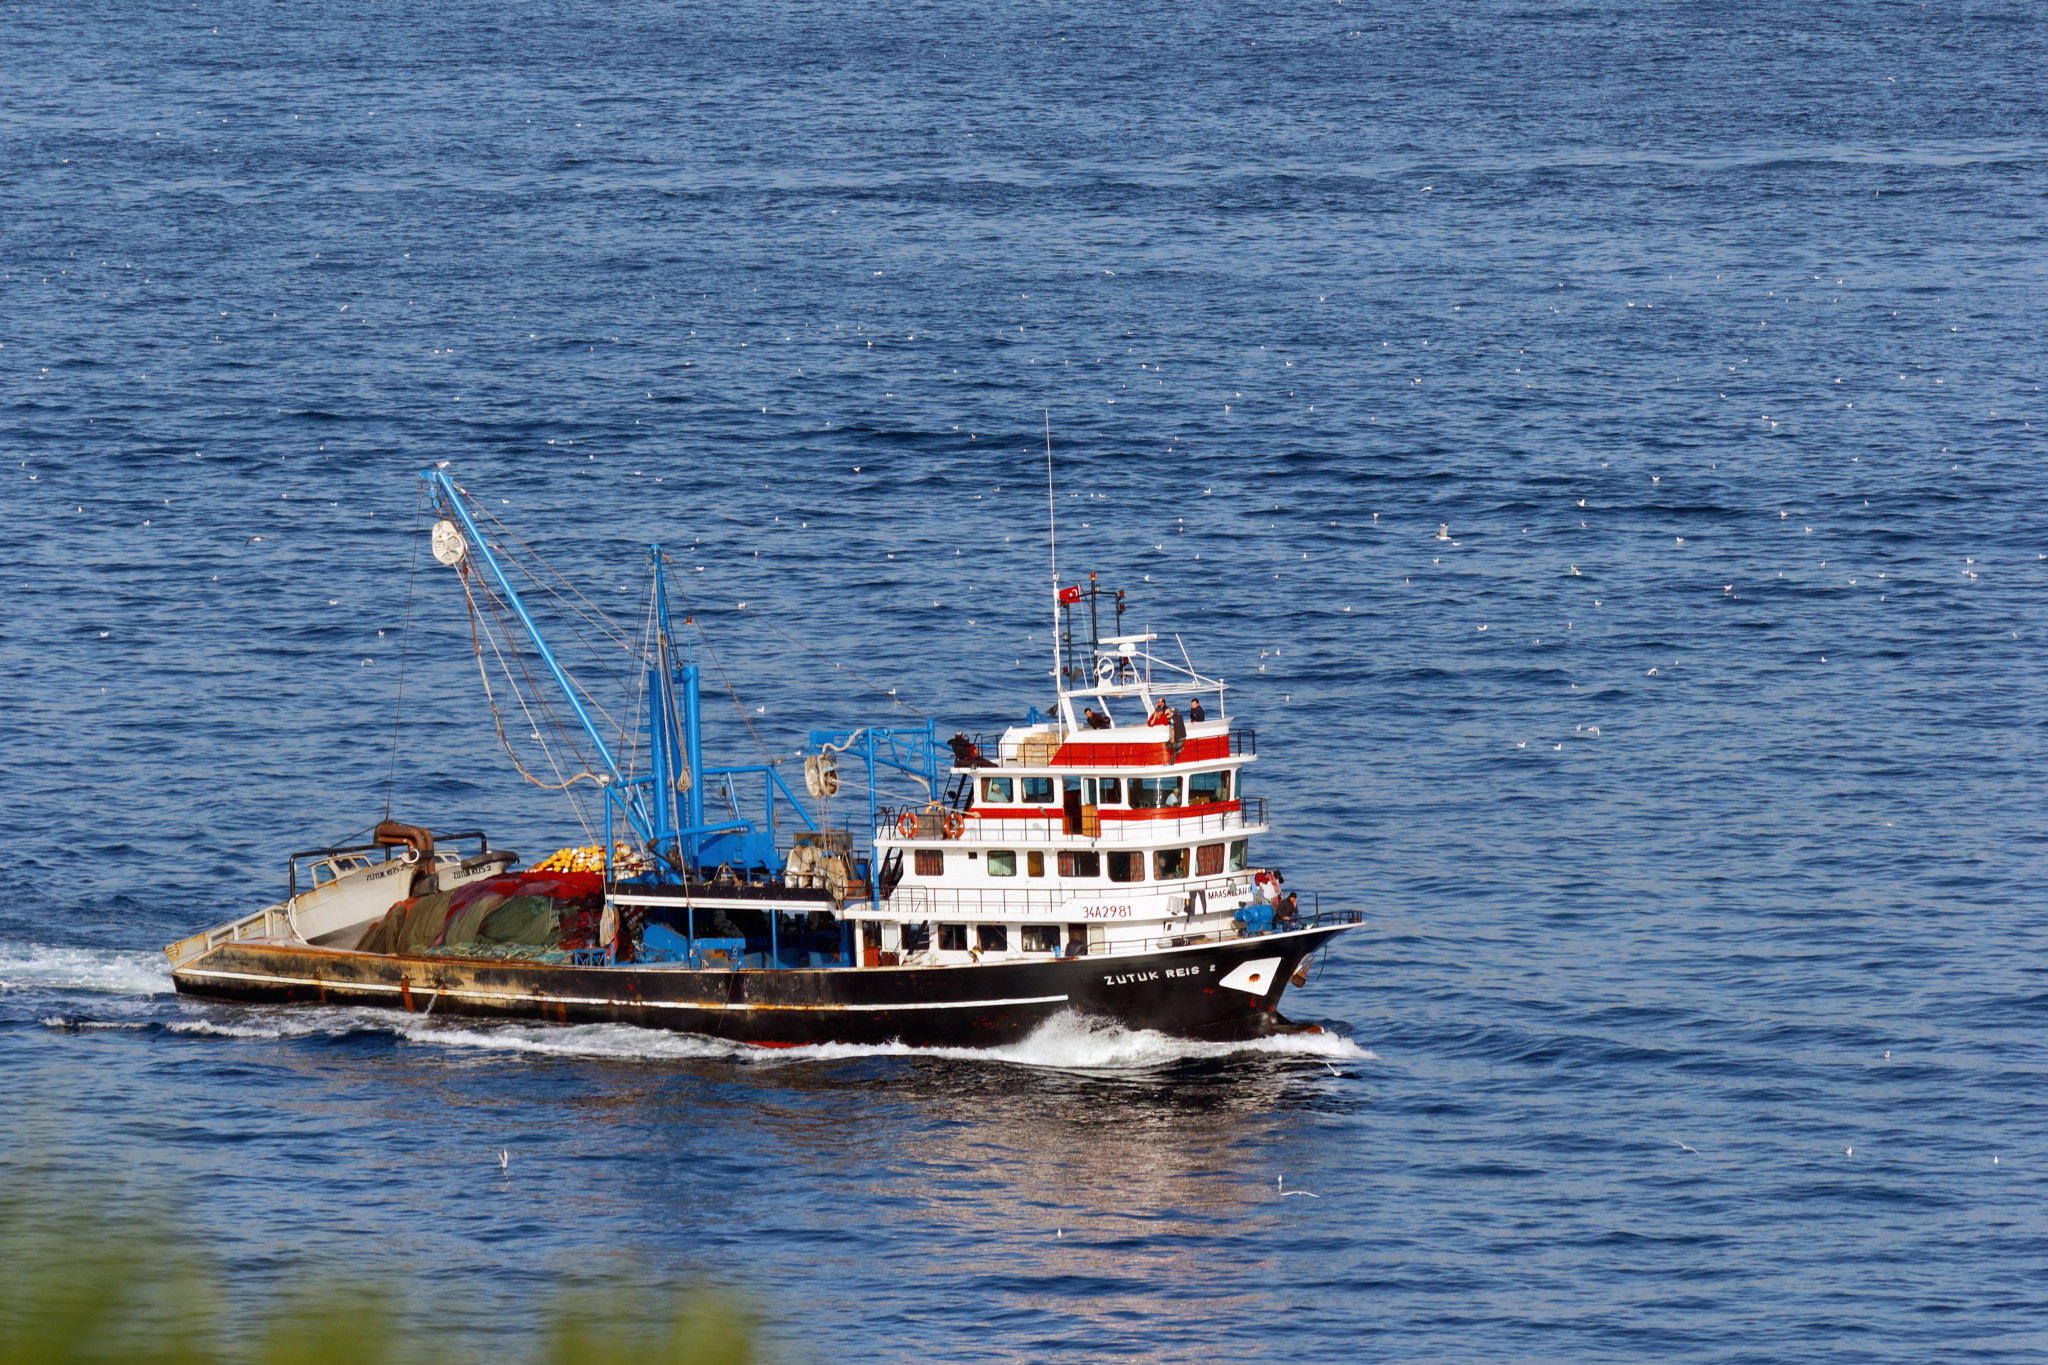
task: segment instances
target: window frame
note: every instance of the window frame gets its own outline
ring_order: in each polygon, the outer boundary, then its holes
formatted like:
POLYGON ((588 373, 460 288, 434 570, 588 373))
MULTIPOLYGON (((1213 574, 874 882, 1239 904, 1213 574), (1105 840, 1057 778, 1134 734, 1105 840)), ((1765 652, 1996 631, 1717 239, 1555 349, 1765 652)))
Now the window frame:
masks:
POLYGON ((1143 883, 1146 859, 1144 851, 1120 850, 1108 851, 1105 869, 1111 882, 1126 884, 1143 883), (1119 860, 1123 860, 1126 868, 1133 871, 1133 875, 1120 878, 1115 873, 1119 860))
POLYGON ((943 849, 913 848, 913 875, 921 877, 939 877, 944 875, 944 853, 943 849))
POLYGON ((1014 802, 1012 779, 1006 775, 998 777, 983 777, 982 782, 982 798, 984 804, 997 805, 1008 805, 1014 802))
POLYGON ((1179 775, 1130 779, 1130 809, 1176 809, 1182 806, 1182 781, 1179 775), (1154 799, 1142 802, 1138 799, 1141 793, 1154 799))
POLYGON ((1018 874, 1016 850, 988 850, 985 862, 988 874, 992 877, 1013 877, 1018 874))
POLYGON ((1093 879, 1102 877, 1102 863, 1100 851, 1092 849, 1065 849, 1058 852, 1058 869, 1060 877, 1071 879, 1093 879), (1084 859, 1093 864, 1091 870, 1081 870, 1084 859))
POLYGON ((1161 882, 1183 880, 1188 877, 1189 850, 1185 847, 1153 849, 1152 866, 1154 874, 1152 880, 1161 882), (1175 870, 1169 871, 1169 859, 1177 860, 1172 864, 1175 870))

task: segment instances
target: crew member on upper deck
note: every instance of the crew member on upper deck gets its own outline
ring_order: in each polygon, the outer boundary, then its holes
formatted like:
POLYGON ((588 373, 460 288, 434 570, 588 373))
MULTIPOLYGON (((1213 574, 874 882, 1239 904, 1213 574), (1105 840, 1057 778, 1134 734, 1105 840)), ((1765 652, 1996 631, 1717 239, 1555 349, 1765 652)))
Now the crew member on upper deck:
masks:
POLYGON ((1206 714, 1199 697, 1192 697, 1188 703, 1187 717, 1190 722, 1200 723, 1206 720, 1206 714))
POLYGON ((1087 727, 1091 729, 1107 729, 1112 728, 1114 722, 1106 715, 1091 708, 1084 708, 1084 717, 1087 727))
POLYGON ((1166 746, 1170 760, 1177 760, 1185 739, 1186 731, 1185 721, 1179 712, 1162 697, 1158 700, 1152 713, 1148 718, 1148 725, 1171 726, 1171 736, 1166 746))
POLYGON ((976 745, 965 736, 964 732, 957 732, 948 743, 954 757, 956 767, 977 768, 985 768, 998 766, 994 762, 983 756, 976 745))

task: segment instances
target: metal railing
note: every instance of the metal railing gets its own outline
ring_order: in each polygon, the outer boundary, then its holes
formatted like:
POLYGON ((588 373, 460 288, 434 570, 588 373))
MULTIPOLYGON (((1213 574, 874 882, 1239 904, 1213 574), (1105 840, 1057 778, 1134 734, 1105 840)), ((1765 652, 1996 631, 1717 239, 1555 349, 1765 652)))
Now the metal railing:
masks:
MULTIPOLYGON (((978 752, 990 767, 998 769, 1019 768, 1041 768, 1049 766, 1052 757, 1075 732, 1062 724, 1045 733, 1029 735, 1018 743, 1014 753, 1004 754, 1000 736, 976 735, 972 740, 978 752)), ((1228 754, 1234 756, 1256 756, 1256 730, 1247 726, 1227 729, 1228 754)), ((1124 742, 1139 745, 1156 745, 1164 741, 1149 733, 1145 739, 1124 742)), ((1131 730, 1146 730, 1145 725, 1118 727, 1131 730)), ((1149 763, 1136 763, 1143 768, 1157 765, 1149 763)))
POLYGON ((906 814, 913 818, 915 833, 907 837, 932 841, 972 840, 978 843, 1005 841, 1025 843, 1086 837, 1110 843, 1158 844, 1259 829, 1267 826, 1267 805, 1264 797, 1244 797, 1198 813, 1191 808, 1162 808, 1188 812, 1170 818, 1127 821, 1096 818, 1095 832, 1087 834, 1072 827, 1066 816, 1006 818, 983 818, 968 812, 949 824, 946 811, 928 812, 918 809, 878 808, 877 838, 902 838, 901 820, 906 814))
POLYGON ((1091 881, 1065 883, 1056 888, 1012 887, 975 888, 900 884, 884 903, 890 914, 908 919, 1000 920, 1012 915, 1063 916, 1068 901, 1079 900, 1112 903, 1129 900, 1133 912, 1128 916, 1089 919, 1091 923, 1114 924, 1186 912, 1186 899, 1194 892, 1212 900, 1249 894, 1253 875, 1248 870, 1168 883, 1091 881), (1157 891, 1163 884, 1172 888, 1164 894, 1157 891))

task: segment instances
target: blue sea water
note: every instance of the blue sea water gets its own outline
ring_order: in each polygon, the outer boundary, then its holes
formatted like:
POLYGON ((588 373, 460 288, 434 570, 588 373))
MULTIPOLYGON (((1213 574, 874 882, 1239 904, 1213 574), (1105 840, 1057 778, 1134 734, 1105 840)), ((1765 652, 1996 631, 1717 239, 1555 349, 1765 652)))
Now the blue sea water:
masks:
POLYGON ((2048 1359, 2048 820, 2048 479, 2042 472, 2048 21, 2027 3, 1260 5, 562 4, 21 4, 0 17, 0 1064, 7 1168, 37 1163, 183 1208, 193 1234, 251 1289, 323 1268, 425 1286, 483 1342, 516 1336, 532 1301, 592 1265, 746 1285, 791 1353, 819 1360, 1996 1361, 2048 1359), (794 754, 808 730, 934 714, 947 729, 989 730, 1046 701, 1048 423, 1063 576, 1094 570, 1233 689, 1290 883, 1370 918, 1285 1005, 1327 1035, 1248 1049, 1195 1046, 1072 1020, 994 1054, 825 1049, 762 1056, 683 1036, 189 1004, 171 996, 158 945, 276 897, 285 855, 396 814, 540 854, 585 839, 574 807, 521 781, 498 745, 454 581, 415 550, 418 469, 438 462, 594 598, 632 607, 645 544, 663 541, 752 730, 720 700, 711 721, 731 758, 794 754))

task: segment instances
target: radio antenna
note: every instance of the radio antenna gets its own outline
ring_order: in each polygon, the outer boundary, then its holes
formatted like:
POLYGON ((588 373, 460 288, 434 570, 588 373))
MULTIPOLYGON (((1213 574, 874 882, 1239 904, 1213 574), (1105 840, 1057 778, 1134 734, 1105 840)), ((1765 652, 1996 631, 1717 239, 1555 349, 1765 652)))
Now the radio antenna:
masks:
MULTIPOLYGON (((1056 698, 1062 689, 1063 681, 1060 674, 1061 658, 1060 631, 1060 589, 1057 560, 1056 506, 1049 408, 1045 412, 1045 438, 1048 492, 1048 518, 1054 609, 1054 623, 1052 639, 1055 667, 1053 671, 1056 698)), ((1062 714, 1056 700, 1055 707, 1055 720, 1062 714)))

